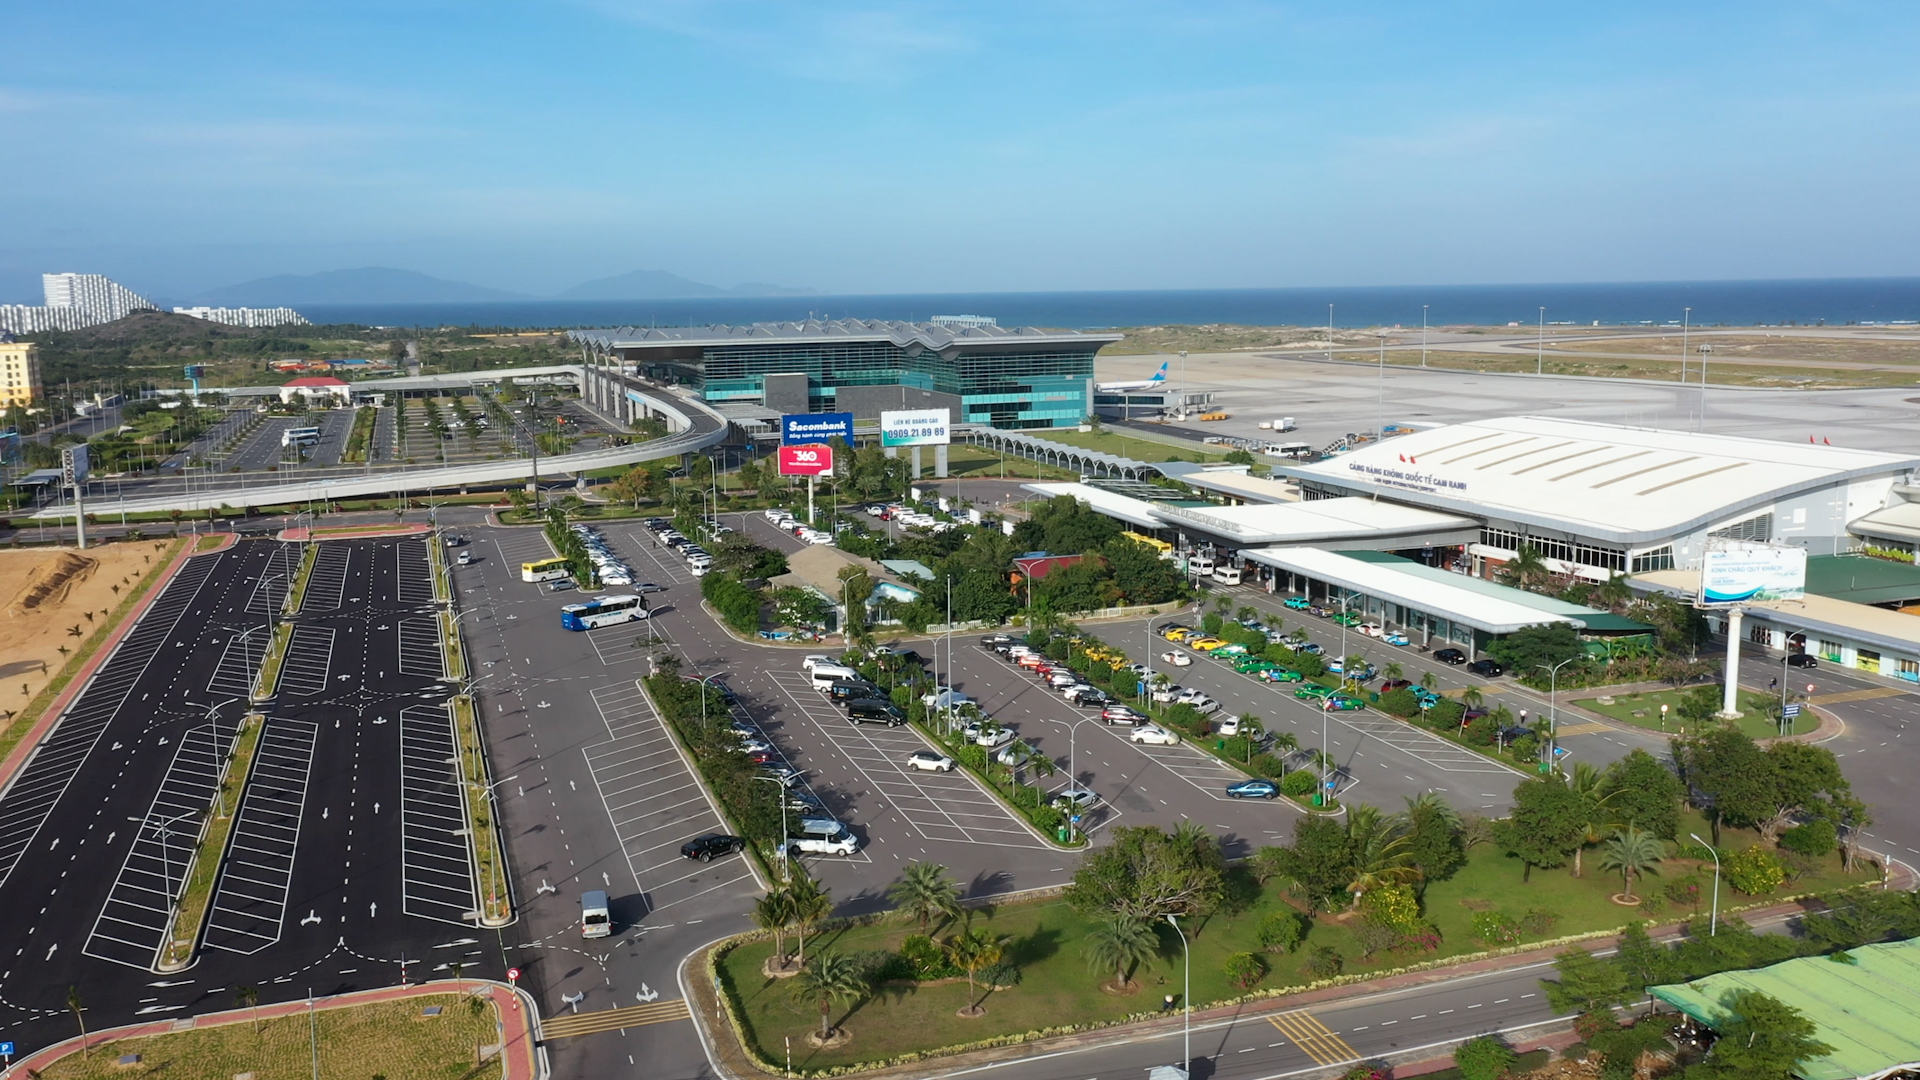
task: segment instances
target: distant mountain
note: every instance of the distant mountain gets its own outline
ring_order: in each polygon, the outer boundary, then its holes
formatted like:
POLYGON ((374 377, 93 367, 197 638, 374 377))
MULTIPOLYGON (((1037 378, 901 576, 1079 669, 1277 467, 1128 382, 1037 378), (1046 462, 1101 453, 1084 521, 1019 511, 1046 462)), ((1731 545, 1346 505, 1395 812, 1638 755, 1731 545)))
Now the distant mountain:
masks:
POLYGON ((703 297, 811 295, 815 291, 810 288, 792 288, 766 283, 745 283, 726 289, 690 280, 668 272, 653 270, 637 270, 628 273, 586 282, 559 293, 557 299, 580 300, 625 300, 698 298, 703 297))
POLYGON ((409 303, 508 300, 532 299, 527 295, 434 277, 414 271, 382 267, 368 267, 303 275, 277 275, 212 290, 199 298, 199 302, 214 305, 260 307, 295 306, 306 303, 409 303))

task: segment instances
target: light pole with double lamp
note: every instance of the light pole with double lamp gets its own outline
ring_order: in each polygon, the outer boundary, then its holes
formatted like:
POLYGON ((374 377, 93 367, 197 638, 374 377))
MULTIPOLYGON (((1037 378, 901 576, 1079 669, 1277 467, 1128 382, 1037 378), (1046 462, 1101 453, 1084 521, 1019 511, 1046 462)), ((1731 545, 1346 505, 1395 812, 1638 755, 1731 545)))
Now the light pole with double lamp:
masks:
POLYGON ((1550 671, 1550 698, 1549 737, 1547 747, 1546 771, 1550 771, 1557 754, 1557 671, 1580 657, 1568 658, 1555 665, 1540 664, 1535 666, 1550 671))
MULTIPOLYGON (((776 784, 780 789, 776 796, 780 802, 782 819, 782 844, 783 848, 790 835, 787 790, 781 778, 756 773, 752 775, 753 779, 776 784)), ((781 870, 783 880, 787 879, 787 868, 783 858, 781 870)))
MULTIPOLYGON (((488 805, 492 812, 489 817, 489 827, 498 829, 498 806, 495 792, 498 787, 517 778, 517 773, 500 780, 484 784, 475 780, 476 786, 482 787, 488 805)), ((488 876, 489 910, 498 909, 498 884, 497 880, 503 869, 499 856, 504 853, 496 850, 496 858, 488 876)), ((479 848, 479 837, 473 837, 476 853, 479 848)))
POLYGON ((1174 915, 1170 913, 1166 916, 1168 923, 1174 927, 1182 942, 1185 969, 1182 1002, 1185 1018, 1185 1027, 1183 1058, 1181 1066, 1183 1073, 1191 1067, 1191 959, 1190 946, 1174 915))
MULTIPOLYGON (((1153 626, 1156 620, 1150 617, 1146 624, 1146 634, 1148 647, 1145 659, 1145 674, 1140 684, 1150 692, 1154 673, 1152 665, 1155 647, 1154 642, 1153 626)), ((1171 620, 1179 616, 1181 612, 1175 612, 1163 617, 1167 620, 1171 620)))
POLYGON ((1716 849, 1696 835, 1690 833, 1690 837, 1710 852, 1715 864, 1715 871, 1710 922, 1710 937, 1717 935, 1717 904, 1721 871, 1721 866, 1716 849))

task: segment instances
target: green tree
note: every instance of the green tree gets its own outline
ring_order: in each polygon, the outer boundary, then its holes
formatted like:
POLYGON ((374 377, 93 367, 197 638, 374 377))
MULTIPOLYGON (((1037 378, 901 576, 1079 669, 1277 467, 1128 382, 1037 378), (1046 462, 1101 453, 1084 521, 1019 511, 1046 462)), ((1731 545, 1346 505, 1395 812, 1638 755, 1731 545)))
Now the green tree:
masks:
POLYGON ((1131 984, 1131 973, 1137 967, 1149 964, 1159 948, 1160 942, 1153 924, 1129 915, 1117 914, 1096 925, 1084 938, 1082 948, 1091 969, 1113 971, 1115 987, 1123 989, 1131 984))
POLYGON ((1679 778, 1668 768, 1644 750, 1636 749, 1609 766, 1601 778, 1599 793, 1616 821, 1638 826, 1664 839, 1676 840, 1678 832, 1680 804, 1685 792, 1679 778))
POLYGON ((788 863, 789 877, 786 890, 790 898, 792 919, 799 941, 798 953, 801 963, 805 963, 804 947, 806 934, 831 914, 832 906, 830 891, 802 867, 789 858, 788 863))
POLYGON ((1619 870, 1623 875, 1625 900, 1636 903, 1638 898, 1633 895, 1633 878, 1635 874, 1656 874, 1666 854, 1665 842, 1650 832, 1629 825, 1607 839, 1601 849, 1600 864, 1603 870, 1619 870))
POLYGON ((784 935, 795 920, 791 894, 783 887, 776 886, 760 898, 756 903, 753 914, 756 925, 765 930, 771 931, 776 937, 776 954, 782 967, 786 967, 787 957, 784 947, 784 935))
MULTIPOLYGON (((235 1001, 238 1006, 250 1009, 252 1027, 255 1034, 259 1035, 259 1026, 257 1010, 259 995, 257 987, 250 985, 243 985, 236 988, 235 993, 235 1001)), ((457 983, 459 977, 456 972, 455 977, 457 983)))
POLYGON ((1455 1049, 1454 1063, 1463 1080, 1496 1080, 1508 1071, 1516 1061, 1516 1055, 1508 1045, 1496 1036, 1480 1036, 1468 1040, 1455 1049))
POLYGON ((869 992, 869 981, 857 960, 830 948, 817 954, 793 979, 792 992, 797 999, 817 1001, 820 1018, 819 1038, 826 1041, 832 1030, 828 1022, 832 1004, 837 1001, 850 1004, 863 998, 869 992))
POLYGON ((89 1048, 86 1041, 86 1030, 84 1016, 84 1005, 80 994, 76 986, 70 985, 66 998, 67 1007, 73 1013, 79 1026, 82 1043, 83 1058, 89 1056, 89 1048))
POLYGON ((1625 1003, 1632 994, 1628 987, 1628 977, 1615 962, 1598 958, 1586 950, 1578 947, 1570 947, 1557 955, 1554 963, 1558 980, 1542 980, 1541 985, 1551 1007, 1557 1012, 1583 1012, 1606 1009, 1625 1003))
POLYGON ((959 888, 947 878, 947 868, 939 864, 914 861, 907 866, 900 880, 888 887, 887 894, 897 909, 916 919, 922 932, 927 932, 930 922, 937 918, 954 919, 960 915, 959 888))
POLYGON ((1609 832, 1619 826, 1612 818, 1608 799, 1602 790, 1602 772, 1589 762, 1577 762, 1567 780, 1570 788, 1580 797, 1585 813, 1580 846, 1573 851, 1573 876, 1582 877, 1582 860, 1585 847, 1598 842, 1609 832))
POLYGON ((1519 677, 1543 675, 1538 669, 1540 665, 1552 666, 1582 655, 1582 645, 1575 630, 1566 622, 1524 627, 1490 643, 1486 653, 1519 677))
POLYGON ((977 991, 976 976, 979 971, 999 963, 1004 953, 1005 940, 982 930, 969 929, 949 936, 943 946, 950 963, 966 972, 969 983, 969 1014, 976 1015, 983 1010, 980 1002, 971 1000, 977 991))
POLYGON ((1532 868, 1551 868, 1565 864, 1584 836, 1586 814, 1582 799, 1559 777, 1542 777, 1521 782, 1513 791, 1514 806, 1509 818, 1496 825, 1496 840, 1506 853, 1521 860, 1524 866, 1523 880, 1529 880, 1532 868))
POLYGON ((1513 558, 1507 561, 1497 572, 1502 581, 1523 589, 1531 588, 1547 579, 1551 575, 1538 548, 1528 543, 1522 543, 1513 558))
POLYGON ((1774 781, 1773 770, 1766 756, 1749 736, 1734 727, 1719 727, 1679 744, 1678 753, 1685 765, 1687 779, 1712 799, 1712 825, 1714 841, 1718 845, 1721 824, 1756 825, 1769 816, 1776 805, 1770 787, 1774 781))
POLYGON ((1347 832, 1338 822, 1321 816, 1309 816, 1298 819, 1295 824, 1293 845, 1281 850, 1287 852, 1281 863, 1285 876, 1294 882, 1301 896, 1313 909, 1322 909, 1354 879, 1351 870, 1353 863, 1347 832))
POLYGON ((1817 1026, 1794 1008, 1766 994, 1750 990, 1734 990, 1725 995, 1720 1002, 1725 1012, 1714 1025, 1718 1037, 1704 1065, 1706 1076, 1743 1080, 1789 1080, 1799 1062, 1834 1052, 1834 1047, 1816 1040, 1817 1026))
POLYGON ((1351 878, 1344 889, 1352 898, 1352 908, 1356 911, 1367 892, 1386 885, 1403 884, 1419 879, 1419 869, 1414 865, 1411 847, 1398 816, 1383 815, 1377 807, 1362 804, 1350 807, 1347 819, 1347 849, 1349 854, 1351 878))
POLYGON ((1832 800, 1849 792, 1849 785, 1842 775, 1835 755, 1829 749, 1800 742, 1783 741, 1774 743, 1764 753, 1772 781, 1765 789, 1767 807, 1757 822, 1763 839, 1776 842, 1781 830, 1792 826, 1803 815, 1828 816, 1832 800))
POLYGON ((1217 844, 1209 834, 1170 833, 1149 825, 1115 829, 1111 843, 1085 854, 1072 882, 1065 892, 1074 909, 1088 915, 1126 914, 1144 920, 1156 920, 1168 914, 1185 915, 1211 909, 1224 885, 1224 865, 1217 844))
POLYGON ((1644 992, 1646 986, 1672 981, 1675 975, 1671 954, 1651 939, 1644 922, 1636 920, 1628 924, 1620 938, 1613 961, 1623 973, 1629 995, 1636 996, 1644 992))
POLYGON ((1448 879, 1466 862, 1460 815, 1438 793, 1429 791, 1406 799, 1406 809, 1401 817, 1405 820, 1408 849, 1412 863, 1420 872, 1420 881, 1425 884, 1448 879))

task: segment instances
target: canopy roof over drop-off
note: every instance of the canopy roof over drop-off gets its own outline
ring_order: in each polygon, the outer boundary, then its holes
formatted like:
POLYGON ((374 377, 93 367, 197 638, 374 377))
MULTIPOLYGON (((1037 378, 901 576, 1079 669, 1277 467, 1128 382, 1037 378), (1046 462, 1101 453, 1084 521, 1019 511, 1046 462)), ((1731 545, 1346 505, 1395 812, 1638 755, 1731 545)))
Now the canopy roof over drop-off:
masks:
POLYGON ((1689 982, 1648 988, 1648 993, 1711 1027, 1725 1016, 1721 999, 1738 990, 1756 990, 1791 1006, 1818 1026, 1814 1038, 1836 1048, 1830 1055, 1801 1062, 1794 1072, 1805 1080, 1869 1080, 1920 1067, 1920 1026, 1914 1018, 1920 1013, 1920 939, 1851 949, 1852 964, 1820 956, 1797 959, 1758 969, 1725 972, 1689 982))

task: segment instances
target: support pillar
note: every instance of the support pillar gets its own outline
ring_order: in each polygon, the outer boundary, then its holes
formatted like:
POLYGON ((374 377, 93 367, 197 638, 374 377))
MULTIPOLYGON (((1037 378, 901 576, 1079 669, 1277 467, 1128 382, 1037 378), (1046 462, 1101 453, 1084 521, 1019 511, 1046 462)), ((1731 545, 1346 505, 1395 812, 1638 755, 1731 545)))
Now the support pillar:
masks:
POLYGON ((898 448, 890 446, 883 449, 884 456, 891 459, 898 459, 898 448))
POLYGON ((922 451, 920 445, 913 445, 911 449, 911 478, 916 481, 921 477, 923 468, 922 451))
POLYGON ((1726 613, 1727 658, 1725 663, 1723 705, 1720 716, 1727 719, 1739 718, 1737 693, 1738 689, 1739 657, 1744 611, 1738 608, 1729 608, 1726 613))
POLYGON ((936 478, 943 479, 949 477, 948 445, 942 444, 934 447, 934 474, 936 478))

